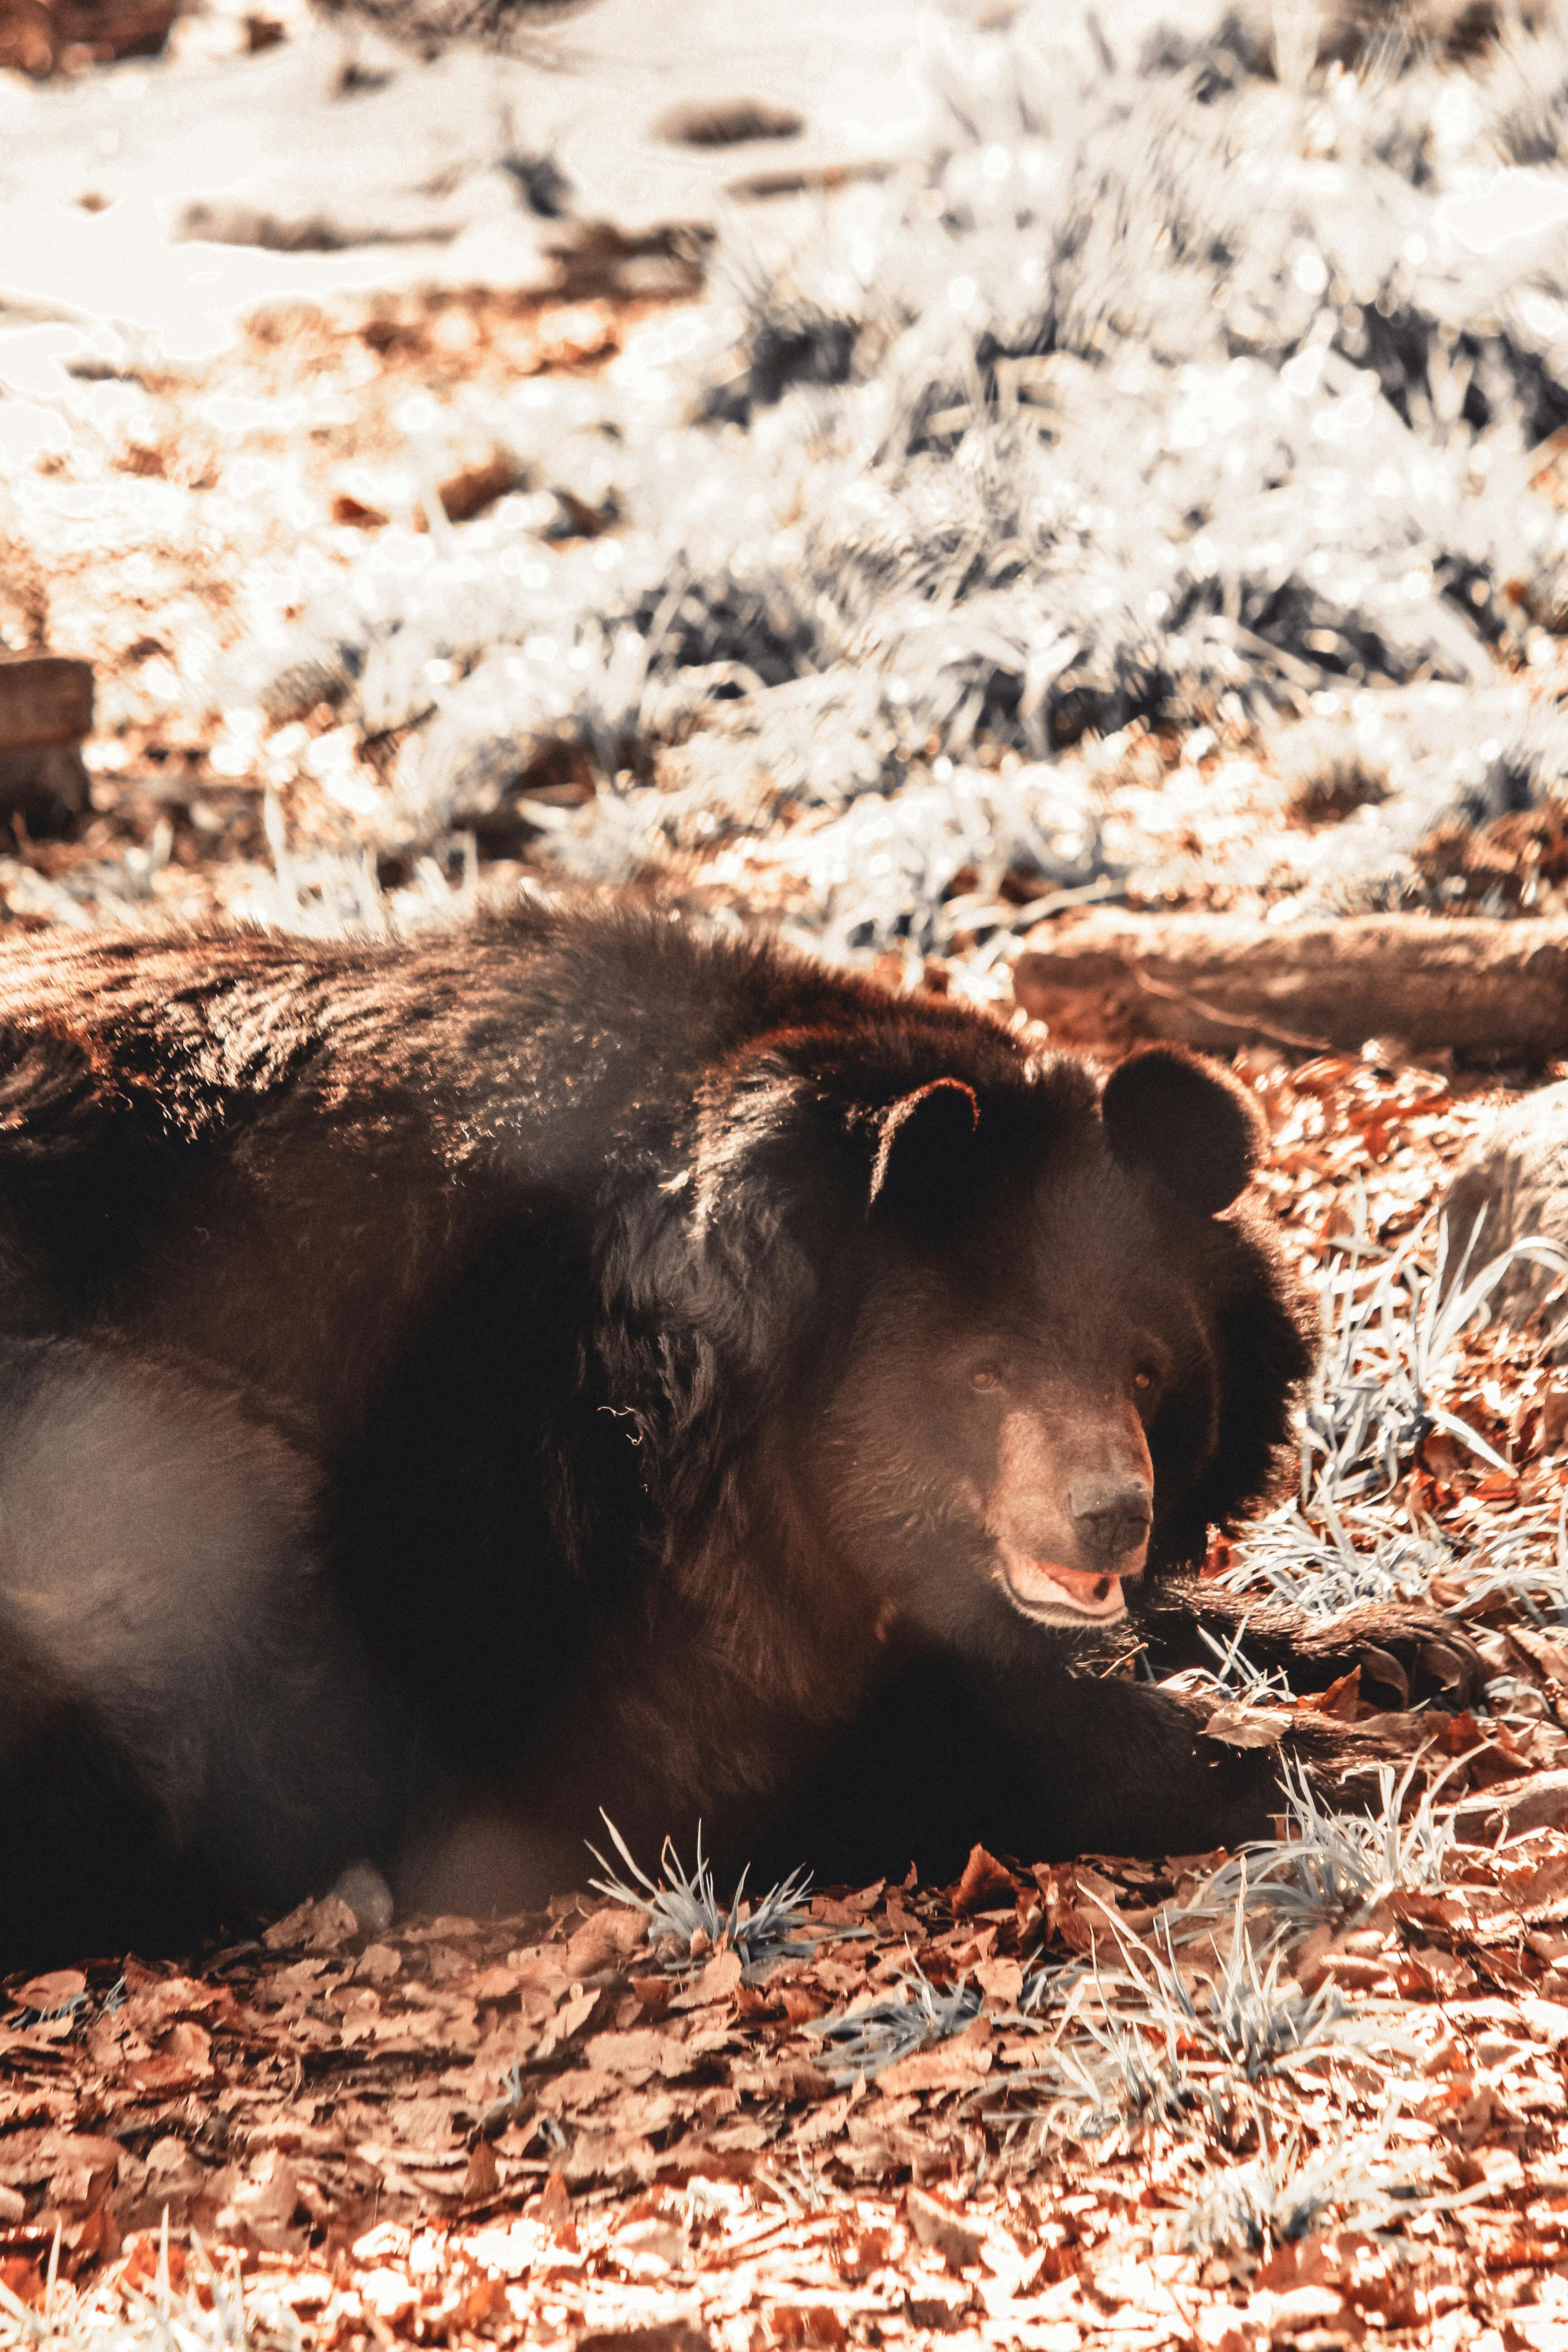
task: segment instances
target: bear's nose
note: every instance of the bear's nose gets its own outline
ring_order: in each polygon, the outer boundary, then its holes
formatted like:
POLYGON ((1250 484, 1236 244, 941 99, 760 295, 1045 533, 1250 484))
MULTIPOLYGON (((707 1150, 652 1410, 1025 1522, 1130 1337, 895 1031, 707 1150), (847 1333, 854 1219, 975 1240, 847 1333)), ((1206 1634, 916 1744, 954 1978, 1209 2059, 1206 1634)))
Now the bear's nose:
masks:
POLYGON ((1068 1514, 1085 1562, 1109 1571, 1145 1546, 1152 1523, 1152 1500, 1148 1486, 1136 1479, 1087 1478, 1073 1482, 1066 1495, 1068 1514))

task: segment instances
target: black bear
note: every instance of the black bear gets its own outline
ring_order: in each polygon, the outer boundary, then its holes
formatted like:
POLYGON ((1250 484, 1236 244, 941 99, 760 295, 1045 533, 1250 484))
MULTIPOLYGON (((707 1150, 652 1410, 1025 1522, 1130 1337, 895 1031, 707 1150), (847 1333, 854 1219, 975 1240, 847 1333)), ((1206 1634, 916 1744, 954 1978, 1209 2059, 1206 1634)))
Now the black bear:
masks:
MULTIPOLYGON (((1164 1663, 1192 1656, 1202 1609, 1169 1575, 1271 1489, 1316 1337, 1312 1307, 1244 1192, 1258 1140, 1247 1097, 1219 1070, 1164 1049, 1126 1059, 1103 1086, 1079 1059, 1034 1054, 1000 1023, 639 907, 570 897, 417 944, 320 943, 216 928, 163 939, 41 934, 0 959, 0 1966, 188 1938, 238 1906, 283 1906, 368 1857, 408 1907, 508 1908, 579 1883, 601 1805, 637 1848, 704 1835, 722 1866, 778 1851, 833 1876, 878 1866, 948 1873, 975 1839, 1035 1858, 1094 1849, 1189 1852, 1266 1829, 1279 1759, 1204 1738, 1202 1708, 1107 1670, 1139 1580, 1167 1584, 1139 1630, 1164 1663)), ((1248 1642, 1325 1681, 1359 1655, 1401 1685, 1425 1666, 1464 1682, 1474 1664, 1436 1618, 1407 1610, 1308 1633, 1278 1615, 1248 1642)))

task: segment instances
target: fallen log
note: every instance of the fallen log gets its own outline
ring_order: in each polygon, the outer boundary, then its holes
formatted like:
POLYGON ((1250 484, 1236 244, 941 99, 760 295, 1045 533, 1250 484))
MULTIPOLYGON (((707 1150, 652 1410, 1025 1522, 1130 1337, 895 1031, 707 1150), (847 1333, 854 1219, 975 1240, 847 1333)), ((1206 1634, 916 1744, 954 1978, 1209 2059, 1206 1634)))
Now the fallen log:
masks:
POLYGON ((1098 911, 1053 922, 1018 960, 1013 974, 1016 1001, 1063 1044, 1121 1045, 1162 1039, 1220 1052, 1248 1043, 1353 1052, 1373 1038, 1415 1053, 1450 1046, 1544 1058, 1568 1050, 1568 921, 1352 918, 1322 922, 1268 923, 1230 916, 1144 916, 1098 911))

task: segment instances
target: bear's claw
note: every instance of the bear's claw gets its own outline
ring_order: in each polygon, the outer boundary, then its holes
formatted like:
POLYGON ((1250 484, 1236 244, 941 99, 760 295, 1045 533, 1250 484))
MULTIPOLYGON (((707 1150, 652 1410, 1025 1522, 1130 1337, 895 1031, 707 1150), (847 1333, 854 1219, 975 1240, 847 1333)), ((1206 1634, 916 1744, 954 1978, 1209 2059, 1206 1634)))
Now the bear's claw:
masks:
POLYGON ((1289 1604, 1188 1587, 1153 1591, 1140 1604, 1152 1670, 1157 1675, 1214 1661, 1205 1633, 1223 1648, 1236 1641, 1250 1664, 1263 1671, 1280 1670, 1299 1696, 1310 1696, 1360 1667, 1363 1695, 1389 1711, 1401 1711, 1425 1700, 1441 1700, 1458 1711, 1479 1700, 1492 1671, 1468 1634, 1439 1612, 1420 1603, 1363 1602, 1327 1619, 1317 1619, 1289 1604))

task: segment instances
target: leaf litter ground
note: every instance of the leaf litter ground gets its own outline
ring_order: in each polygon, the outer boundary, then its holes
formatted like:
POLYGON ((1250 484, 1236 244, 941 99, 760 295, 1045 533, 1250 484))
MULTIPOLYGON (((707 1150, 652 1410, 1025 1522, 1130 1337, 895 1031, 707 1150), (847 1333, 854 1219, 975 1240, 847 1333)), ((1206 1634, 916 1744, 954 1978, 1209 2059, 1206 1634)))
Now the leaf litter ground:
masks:
MULTIPOLYGON (((1307 1428, 1302 1495, 1209 1557, 1205 1575, 1293 1600, 1427 1591, 1479 1641, 1494 1670, 1486 1713, 1371 1715, 1352 1675, 1316 1705, 1376 1729, 1392 1755, 1369 1815, 1339 1815, 1301 1790, 1268 1844, 1247 1853, 1047 1865, 977 1851, 957 1885, 734 1891, 606 1841, 596 1887, 510 1920, 415 1919, 371 1932, 335 1897, 180 1967, 118 1956, 5 1988, 0 2016, 0 2342, 321 2347, 616 2340, 651 2351, 954 2339, 1034 2347, 1395 2343, 1549 2347, 1568 2336, 1568 1781, 1567 1377, 1552 1362, 1553 1302, 1525 1325, 1439 1311, 1434 1204, 1500 1096, 1437 1069, 1243 1056, 1273 1133, 1262 1187, 1335 1307, 1338 1337, 1307 1428), (1537 1824, 1499 1839, 1489 1806, 1537 1824)), ((1297 1703, 1248 1668, 1244 1637, 1205 1681, 1225 1721, 1274 1738, 1297 1703)))

